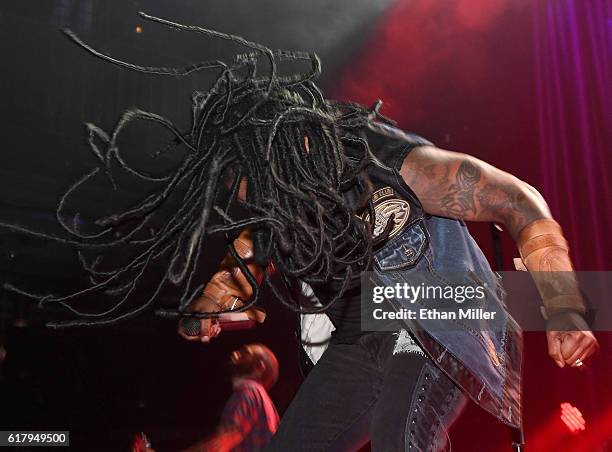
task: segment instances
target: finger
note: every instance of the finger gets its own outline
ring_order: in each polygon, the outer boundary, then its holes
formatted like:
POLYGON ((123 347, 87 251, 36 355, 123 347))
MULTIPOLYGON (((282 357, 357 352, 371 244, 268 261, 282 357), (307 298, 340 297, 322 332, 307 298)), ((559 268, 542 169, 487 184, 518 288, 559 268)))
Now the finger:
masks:
POLYGON ((559 336, 561 332, 553 331, 547 332, 548 352, 549 355, 561 369, 564 367, 565 363, 561 354, 561 342, 559 336))
POLYGON ((564 361, 569 360, 576 351, 582 344, 583 336, 580 332, 574 332, 564 332, 561 336, 561 354, 564 361))
POLYGON ((586 360, 587 356, 591 353, 591 345, 589 345, 582 351, 581 355, 577 358, 571 363, 571 367, 576 368, 580 370, 584 370, 586 367, 586 360))
MULTIPOLYGON (((236 292, 238 297, 242 299, 249 299, 253 294, 253 289, 251 285, 246 276, 242 271, 238 271, 232 275, 232 285, 236 292)), ((251 265, 246 265, 251 273, 251 274, 256 273, 256 269, 251 265)))
MULTIPOLYGON (((229 280, 225 280, 223 284, 219 283, 219 279, 209 283, 210 287, 214 288, 215 292, 215 299, 217 304, 223 307, 223 310, 230 310, 242 306, 239 301, 245 298, 245 295, 239 286, 235 286, 229 280)), ((245 279, 245 284, 249 287, 248 283, 245 279)))
POLYGON ((598 343, 594 342, 590 344, 590 346, 584 351, 583 355, 578 358, 579 359, 584 363, 586 364, 587 360, 596 352, 597 348, 597 344, 598 343))
POLYGON ((202 319, 201 320, 200 329, 200 333, 203 337, 204 335, 208 336, 210 332, 211 324, 212 323, 210 318, 204 318, 202 319))
MULTIPOLYGON (((578 359, 582 357, 585 353, 588 348, 592 345, 591 341, 585 336, 577 340, 575 338, 571 338, 574 340, 573 351, 565 360, 566 364, 570 365, 573 367, 580 367, 578 364, 578 359)), ((567 350, 569 351, 569 347, 567 350)))
POLYGON ((210 337, 213 338, 217 336, 221 333, 221 328, 219 324, 220 323, 215 323, 211 326, 210 331, 210 337))

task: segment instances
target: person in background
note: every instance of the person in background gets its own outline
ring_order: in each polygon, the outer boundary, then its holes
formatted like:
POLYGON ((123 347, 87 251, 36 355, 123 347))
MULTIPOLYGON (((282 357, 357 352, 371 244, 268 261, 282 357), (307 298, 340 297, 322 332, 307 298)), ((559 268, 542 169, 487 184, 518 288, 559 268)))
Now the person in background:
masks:
POLYGON ((256 452, 261 450, 267 445, 277 428, 279 421, 279 417, 275 407, 267 392, 277 382, 279 371, 278 361, 272 351, 267 347, 261 344, 247 344, 232 352, 231 359, 233 392, 224 407, 220 422, 214 434, 210 437, 184 450, 183 452, 247 452, 256 452))

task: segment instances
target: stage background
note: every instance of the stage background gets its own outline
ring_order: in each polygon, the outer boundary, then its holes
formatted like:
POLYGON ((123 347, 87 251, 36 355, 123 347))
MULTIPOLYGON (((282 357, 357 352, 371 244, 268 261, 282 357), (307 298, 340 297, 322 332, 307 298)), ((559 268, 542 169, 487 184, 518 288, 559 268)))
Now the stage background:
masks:
MULTIPOLYGON (((141 20, 135 13, 140 10, 183 23, 196 24, 244 36, 273 48, 316 51, 324 62, 321 83, 329 97, 371 104, 380 97, 384 102, 382 112, 398 121, 400 127, 422 134, 441 147, 470 153, 522 178, 541 191, 566 232, 578 270, 611 270, 612 240, 610 107, 611 2, 603 0, 384 0, 286 1, 258 0, 163 1, 39 0, 26 2, 5 1, 0 8, 2 151, 0 155, 0 220, 20 223, 36 229, 59 232, 53 213, 62 191, 96 163, 87 148, 82 122, 92 122, 109 131, 122 110, 134 106, 165 115, 179 124, 188 124, 191 90, 207 88, 210 77, 163 78, 131 73, 95 59, 68 41, 58 30, 67 25, 94 46, 126 61, 147 65, 174 65, 229 56, 241 48, 200 36, 174 32, 141 20)), ((42 312, 25 299, 3 291, 0 306, 0 338, 8 354, 0 369, 0 429, 71 429, 74 450, 93 451, 125 450, 132 432, 147 431, 158 452, 178 450, 213 430, 230 388, 223 371, 229 351, 244 341, 264 341, 279 355, 282 380, 271 393, 281 413, 300 384, 292 314, 270 302, 269 320, 259 330, 224 335, 209 347, 185 343, 176 335, 174 323, 149 316, 110 328, 54 331, 43 328, 44 321, 62 314, 58 309, 42 312)), ((557 369, 547 356, 544 335, 530 332, 526 338, 524 413, 529 450, 607 450, 612 421, 610 334, 599 333, 603 351, 586 373, 557 369), (558 420, 559 404, 567 400, 581 409, 587 421, 587 431, 569 439, 558 420)), ((66 248, 0 231, 0 269, 2 281, 62 293, 82 283, 74 253, 66 248)), ((508 451, 509 432, 472 404, 452 432, 453 451, 508 451)), ((85 218, 108 206, 107 186, 91 187, 82 200, 85 218)), ((473 234, 492 261, 493 257, 489 225, 472 225, 473 234)), ((516 252, 509 235, 502 233, 504 268, 509 269, 516 252)), ((208 278, 222 251, 211 248, 201 278, 208 278)), ((136 145, 147 151, 155 143, 153 138, 136 145)))

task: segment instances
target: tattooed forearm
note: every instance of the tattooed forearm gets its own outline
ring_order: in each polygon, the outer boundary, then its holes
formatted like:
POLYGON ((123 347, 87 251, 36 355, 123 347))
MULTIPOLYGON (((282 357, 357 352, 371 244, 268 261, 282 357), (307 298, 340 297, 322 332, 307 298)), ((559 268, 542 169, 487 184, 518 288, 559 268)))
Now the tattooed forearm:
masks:
MULTIPOLYGON (((470 213, 476 215, 477 211, 475 195, 477 189, 477 185, 481 178, 481 172, 476 166, 466 159, 461 164, 458 169, 455 176, 455 181, 448 186, 447 192, 440 200, 440 210, 449 216, 461 218, 470 213)), ((442 183, 447 185, 447 180, 442 183)))
POLYGON ((544 200, 536 190, 513 176, 470 156, 430 147, 422 147, 414 150, 408 155, 400 171, 404 179, 417 195, 428 213, 471 221, 491 221, 504 224, 513 237, 527 224, 537 219, 550 217, 550 213, 544 200))

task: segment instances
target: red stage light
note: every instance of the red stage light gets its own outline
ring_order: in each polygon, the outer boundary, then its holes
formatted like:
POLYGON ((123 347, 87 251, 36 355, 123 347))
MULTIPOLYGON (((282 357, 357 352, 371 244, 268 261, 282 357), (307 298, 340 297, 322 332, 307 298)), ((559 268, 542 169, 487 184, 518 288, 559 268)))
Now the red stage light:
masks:
POLYGON ((579 409, 573 406, 569 402, 565 402, 560 404, 561 412, 560 417, 568 429, 573 433, 577 433, 586 429, 586 422, 582 414, 579 409))

